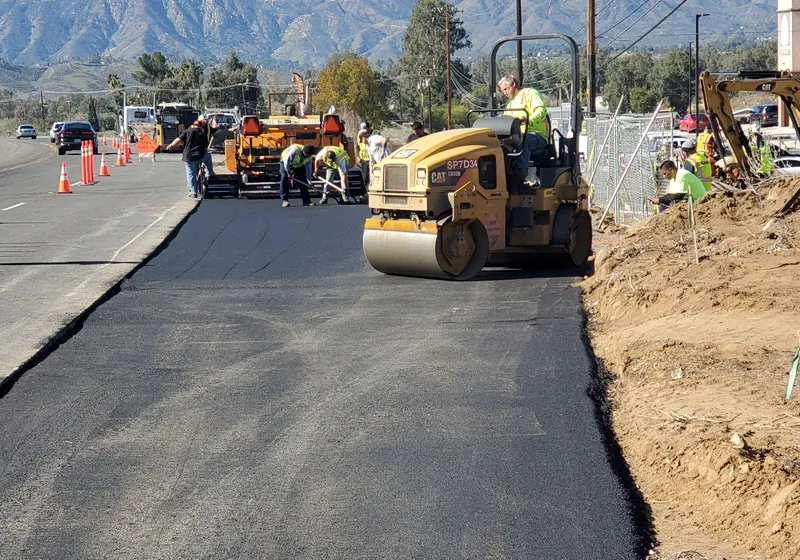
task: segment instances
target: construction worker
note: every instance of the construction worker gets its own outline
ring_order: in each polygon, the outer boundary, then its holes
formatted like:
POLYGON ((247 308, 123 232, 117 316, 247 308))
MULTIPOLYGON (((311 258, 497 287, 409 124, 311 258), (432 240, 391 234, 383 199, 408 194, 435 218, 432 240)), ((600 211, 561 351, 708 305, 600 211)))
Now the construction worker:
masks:
POLYGON ((518 117, 523 124, 527 123, 526 134, 522 144, 522 154, 511 162, 509 172, 526 177, 532 153, 544 148, 548 145, 549 141, 548 137, 549 133, 548 117, 545 103, 539 91, 534 88, 528 88, 520 89, 519 82, 515 76, 509 74, 502 77, 497 84, 504 96, 509 99, 504 115, 518 117))
POLYGON ((199 188, 197 177, 201 164, 205 164, 205 171, 207 180, 213 175, 213 167, 211 155, 208 151, 208 140, 203 122, 199 119, 194 121, 190 127, 185 130, 167 146, 167 150, 183 145, 182 159, 185 164, 189 197, 196 198, 199 188))
POLYGON ((666 194, 659 197, 650 199, 651 204, 658 204, 660 211, 679 201, 686 199, 689 194, 691 194, 693 201, 703 197, 707 192, 704 185, 700 181, 693 173, 682 168, 678 169, 677 165, 671 160, 665 160, 660 166, 661 176, 669 180, 666 194))
MULTIPOLYGON (((340 182, 343 191, 340 196, 342 201, 347 201, 347 192, 348 188, 347 179, 347 164, 349 157, 345 149, 338 146, 326 146, 319 151, 314 159, 314 175, 319 175, 321 166, 325 168, 326 174, 325 178, 328 183, 332 183, 338 174, 340 182)), ((325 183, 319 204, 327 204, 329 192, 329 185, 325 183)))
POLYGON ((391 153, 388 138, 373 130, 367 139, 367 149, 370 159, 370 176, 371 176, 375 165, 391 153))
POLYGON ((414 121, 411 125, 412 132, 407 138, 406 143, 408 143, 425 136, 429 134, 424 129, 423 125, 418 121, 414 121))
POLYGON ((365 122, 361 124, 358 134, 357 141, 357 155, 356 153, 357 164, 361 171, 364 188, 365 193, 368 188, 370 180, 370 159, 368 151, 367 139, 370 134, 369 123, 365 122))
POLYGON ((300 192, 303 206, 315 206, 310 199, 308 187, 309 178, 312 172, 312 159, 315 149, 310 145, 293 144, 282 151, 280 161, 280 184, 279 191, 281 202, 281 208, 290 207, 289 195, 290 182, 297 181, 300 192))
POLYGON ((697 151, 703 153, 710 159, 713 157, 714 147, 714 138, 711 130, 711 126, 707 125, 703 132, 699 133, 697 140, 697 151))
POLYGON ((696 150, 696 145, 693 139, 689 139, 682 143, 681 148, 685 157, 683 168, 696 176, 704 186, 707 192, 711 190, 711 184, 713 172, 711 164, 705 154, 696 150))

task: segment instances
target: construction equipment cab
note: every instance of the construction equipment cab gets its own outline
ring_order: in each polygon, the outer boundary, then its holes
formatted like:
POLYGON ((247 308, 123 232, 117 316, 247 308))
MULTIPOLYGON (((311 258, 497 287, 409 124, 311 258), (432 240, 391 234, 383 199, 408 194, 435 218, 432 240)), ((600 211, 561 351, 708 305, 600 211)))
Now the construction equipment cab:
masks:
POLYGON ((161 151, 166 151, 167 147, 186 129, 190 127, 195 120, 197 120, 200 114, 198 110, 184 103, 160 103, 157 111, 156 134, 155 140, 161 151))
POLYGON ((499 48, 509 42, 556 40, 566 45, 571 55, 571 115, 567 131, 555 129, 549 133, 551 144, 524 163, 530 169, 527 178, 507 172, 513 159, 520 157, 524 131, 517 117, 502 115, 504 109, 495 107, 494 93, 490 98, 490 105, 470 127, 429 134, 394 152, 375 166, 369 188, 369 205, 373 214, 364 224, 363 245, 366 258, 375 269, 385 273, 459 280, 470 279, 486 265, 527 267, 555 260, 567 265, 584 265, 591 251, 592 228, 588 208, 588 186, 581 176, 578 149, 578 140, 582 117, 578 94, 579 87, 578 50, 574 41, 566 35, 549 35, 504 37, 493 46, 489 64, 491 84, 496 83, 496 61, 499 48))

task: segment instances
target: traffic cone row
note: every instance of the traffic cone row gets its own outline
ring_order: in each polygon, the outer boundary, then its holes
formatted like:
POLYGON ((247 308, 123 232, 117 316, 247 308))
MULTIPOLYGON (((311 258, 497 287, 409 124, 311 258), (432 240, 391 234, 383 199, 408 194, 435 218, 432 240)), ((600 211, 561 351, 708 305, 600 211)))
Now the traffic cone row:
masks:
MULTIPOLYGON (((82 184, 87 185, 94 183, 94 143, 91 141, 83 141, 81 147, 81 162, 82 184)), ((122 167, 127 163, 131 163, 131 149, 129 141, 125 134, 118 137, 112 137, 111 142, 111 147, 117 150, 116 167, 122 167)), ((72 193, 67 173, 66 162, 62 162, 62 166, 59 180, 58 193, 63 194, 72 193)), ((105 156, 105 151, 101 155, 99 175, 105 177, 110 176, 109 168, 105 156)), ((102 141, 103 145, 108 145, 106 137, 103 137, 102 141)))

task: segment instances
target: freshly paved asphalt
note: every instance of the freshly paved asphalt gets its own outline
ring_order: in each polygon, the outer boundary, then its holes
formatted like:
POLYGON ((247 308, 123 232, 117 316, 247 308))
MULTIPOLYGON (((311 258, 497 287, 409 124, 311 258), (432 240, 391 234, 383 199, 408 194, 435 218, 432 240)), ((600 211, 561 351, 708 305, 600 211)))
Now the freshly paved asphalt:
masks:
POLYGON ((207 200, 193 213, 164 250, 123 283, 120 293, 97 308, 74 336, 17 381, 0 402, 0 556, 11 558, 233 558, 406 559, 481 558, 615 560, 642 558, 646 551, 648 525, 600 420, 599 405, 589 396, 598 386, 582 332, 582 312, 574 277, 557 273, 489 270, 467 283, 385 276, 372 270, 360 251, 364 206, 281 209, 277 200, 207 200))

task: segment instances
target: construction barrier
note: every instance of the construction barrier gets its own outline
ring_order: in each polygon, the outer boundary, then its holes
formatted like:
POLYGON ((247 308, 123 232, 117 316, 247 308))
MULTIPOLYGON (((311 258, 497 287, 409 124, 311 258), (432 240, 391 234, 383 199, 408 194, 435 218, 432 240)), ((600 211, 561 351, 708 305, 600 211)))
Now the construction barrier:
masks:
POLYGON ((67 194, 72 193, 66 167, 66 162, 62 162, 62 166, 60 176, 58 188, 58 193, 63 194, 67 194))
POLYGON ((82 185, 89 185, 94 183, 93 155, 94 147, 94 143, 91 141, 81 141, 81 159, 82 181, 82 185))

